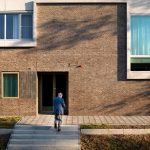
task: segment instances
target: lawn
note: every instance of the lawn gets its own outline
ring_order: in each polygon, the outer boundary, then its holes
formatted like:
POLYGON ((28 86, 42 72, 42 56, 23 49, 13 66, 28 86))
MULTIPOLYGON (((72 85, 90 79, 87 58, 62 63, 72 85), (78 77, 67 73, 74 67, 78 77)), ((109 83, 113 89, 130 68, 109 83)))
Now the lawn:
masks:
POLYGON ((81 150, 150 150, 150 135, 83 135, 82 133, 81 138, 81 150))
MULTIPOLYGON (((81 134, 81 150, 150 150, 150 136, 149 134, 145 135, 87 135, 81 134)), ((81 124, 80 129, 150 129, 150 125, 111 125, 103 124, 99 125, 95 124, 90 124, 86 125, 82 125, 81 124)))
MULTIPOLYGON (((9 129, 13 128, 16 123, 22 118, 20 117, 1 117, 0 120, 0 128, 5 128, 9 129)), ((5 135, 0 135, 0 150, 5 150, 8 142, 9 140, 10 134, 3 134, 5 135)))
POLYGON ((0 120, 0 128, 13 128, 16 123, 22 118, 20 117, 1 117, 0 120))

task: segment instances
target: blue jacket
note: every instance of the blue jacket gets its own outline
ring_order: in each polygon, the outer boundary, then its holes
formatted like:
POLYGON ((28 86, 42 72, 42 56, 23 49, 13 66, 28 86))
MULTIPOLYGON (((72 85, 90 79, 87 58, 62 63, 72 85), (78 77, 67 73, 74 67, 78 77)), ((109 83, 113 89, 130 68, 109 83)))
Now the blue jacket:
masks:
POLYGON ((58 114, 63 114, 64 113, 65 103, 64 104, 64 99, 59 97, 55 97, 54 100, 54 113, 60 115, 58 114))

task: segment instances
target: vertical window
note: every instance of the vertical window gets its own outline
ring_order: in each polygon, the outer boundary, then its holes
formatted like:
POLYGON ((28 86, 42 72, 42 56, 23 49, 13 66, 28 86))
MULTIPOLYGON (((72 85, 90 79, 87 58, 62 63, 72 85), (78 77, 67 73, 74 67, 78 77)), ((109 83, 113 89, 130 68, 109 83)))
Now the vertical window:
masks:
POLYGON ((150 51, 150 16, 132 16, 131 19, 131 71, 150 71, 150 57, 149 59, 150 51))
POLYGON ((24 15, 23 13, 22 17, 21 26, 22 35, 21 33, 22 37, 20 38, 25 39, 32 39, 32 16, 30 15, 24 15))
POLYGON ((16 15, 12 14, 14 15, 9 14, 11 15, 6 15, 6 39, 19 39, 19 19, 18 15, 16 15))
POLYGON ((4 15, 0 15, 0 39, 4 39, 4 15))
POLYGON ((131 19, 131 42, 132 40, 131 45, 131 54, 134 55, 150 55, 150 16, 132 16, 131 19))
POLYGON ((19 83, 18 78, 18 73, 3 73, 3 97, 18 97, 18 81, 19 83))

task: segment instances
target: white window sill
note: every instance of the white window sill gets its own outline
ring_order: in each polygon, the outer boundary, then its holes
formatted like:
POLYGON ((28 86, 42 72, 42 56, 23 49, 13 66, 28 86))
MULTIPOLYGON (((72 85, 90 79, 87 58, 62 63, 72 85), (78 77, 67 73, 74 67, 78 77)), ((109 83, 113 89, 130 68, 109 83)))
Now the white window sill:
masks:
POLYGON ((150 79, 150 71, 128 71, 127 74, 127 79, 150 79))
POLYGON ((36 47, 37 44, 36 40, 24 40, 20 39, 10 40, 6 39, 8 40, 0 40, 0 47, 36 47))

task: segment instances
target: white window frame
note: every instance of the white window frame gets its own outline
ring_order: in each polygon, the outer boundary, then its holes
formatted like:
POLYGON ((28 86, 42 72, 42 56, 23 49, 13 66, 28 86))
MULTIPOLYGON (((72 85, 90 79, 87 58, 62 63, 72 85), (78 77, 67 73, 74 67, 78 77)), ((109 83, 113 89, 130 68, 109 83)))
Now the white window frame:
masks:
MULTIPOLYGON (((29 13, 5 13, 1 14, 4 15, 4 39, 0 39, 1 40, 27 40, 22 38, 22 34, 21 31, 23 30, 21 30, 23 26, 22 25, 21 23, 22 19, 22 15, 31 15, 32 17, 32 21, 33 19, 33 14, 28 12, 29 13), (7 32, 6 34, 7 26, 6 28, 7 24, 7 21, 6 16, 10 14, 10 15, 14 15, 13 14, 18 16, 19 29, 18 33, 19 31, 19 34, 18 39, 8 39, 6 38, 7 32)), ((33 38, 33 21, 32 23, 32 38, 30 39, 26 39, 28 40, 32 40, 33 38)), ((30 25, 29 27, 31 27, 30 25)))
POLYGON ((18 99, 19 97, 19 72, 2 72, 1 78, 2 84, 1 83, 2 87, 1 85, 2 98, 7 99, 12 98, 10 99, 14 98, 12 99, 18 99), (3 82, 3 78, 4 74, 17 74, 18 78, 18 96, 16 97, 5 97, 3 91, 4 93, 3 89, 3 85, 4 87, 3 82))
POLYGON ((4 35, 4 39, 0 39, 0 47, 36 47, 37 45, 36 33, 35 20, 35 16, 36 16, 34 11, 12 11, 14 12, 10 11, 6 11, 8 12, 0 12, 0 14, 4 14, 4 35), (19 16, 19 39, 6 39, 6 16, 5 14, 18 14, 19 16), (21 14, 31 14, 32 16, 32 38, 30 39, 22 39, 21 36, 21 14))
MULTIPOLYGON (((143 13, 130 13, 130 11, 127 11, 127 79, 150 79, 150 71, 131 71, 131 59, 134 58, 150 58, 150 55, 131 55, 131 41, 132 43, 131 38, 131 17, 134 16, 146 16, 146 15, 150 16, 150 15, 149 11, 147 14, 147 12, 143 13)), ((129 8, 129 5, 126 6, 128 7, 127 10, 131 10, 129 8)))

